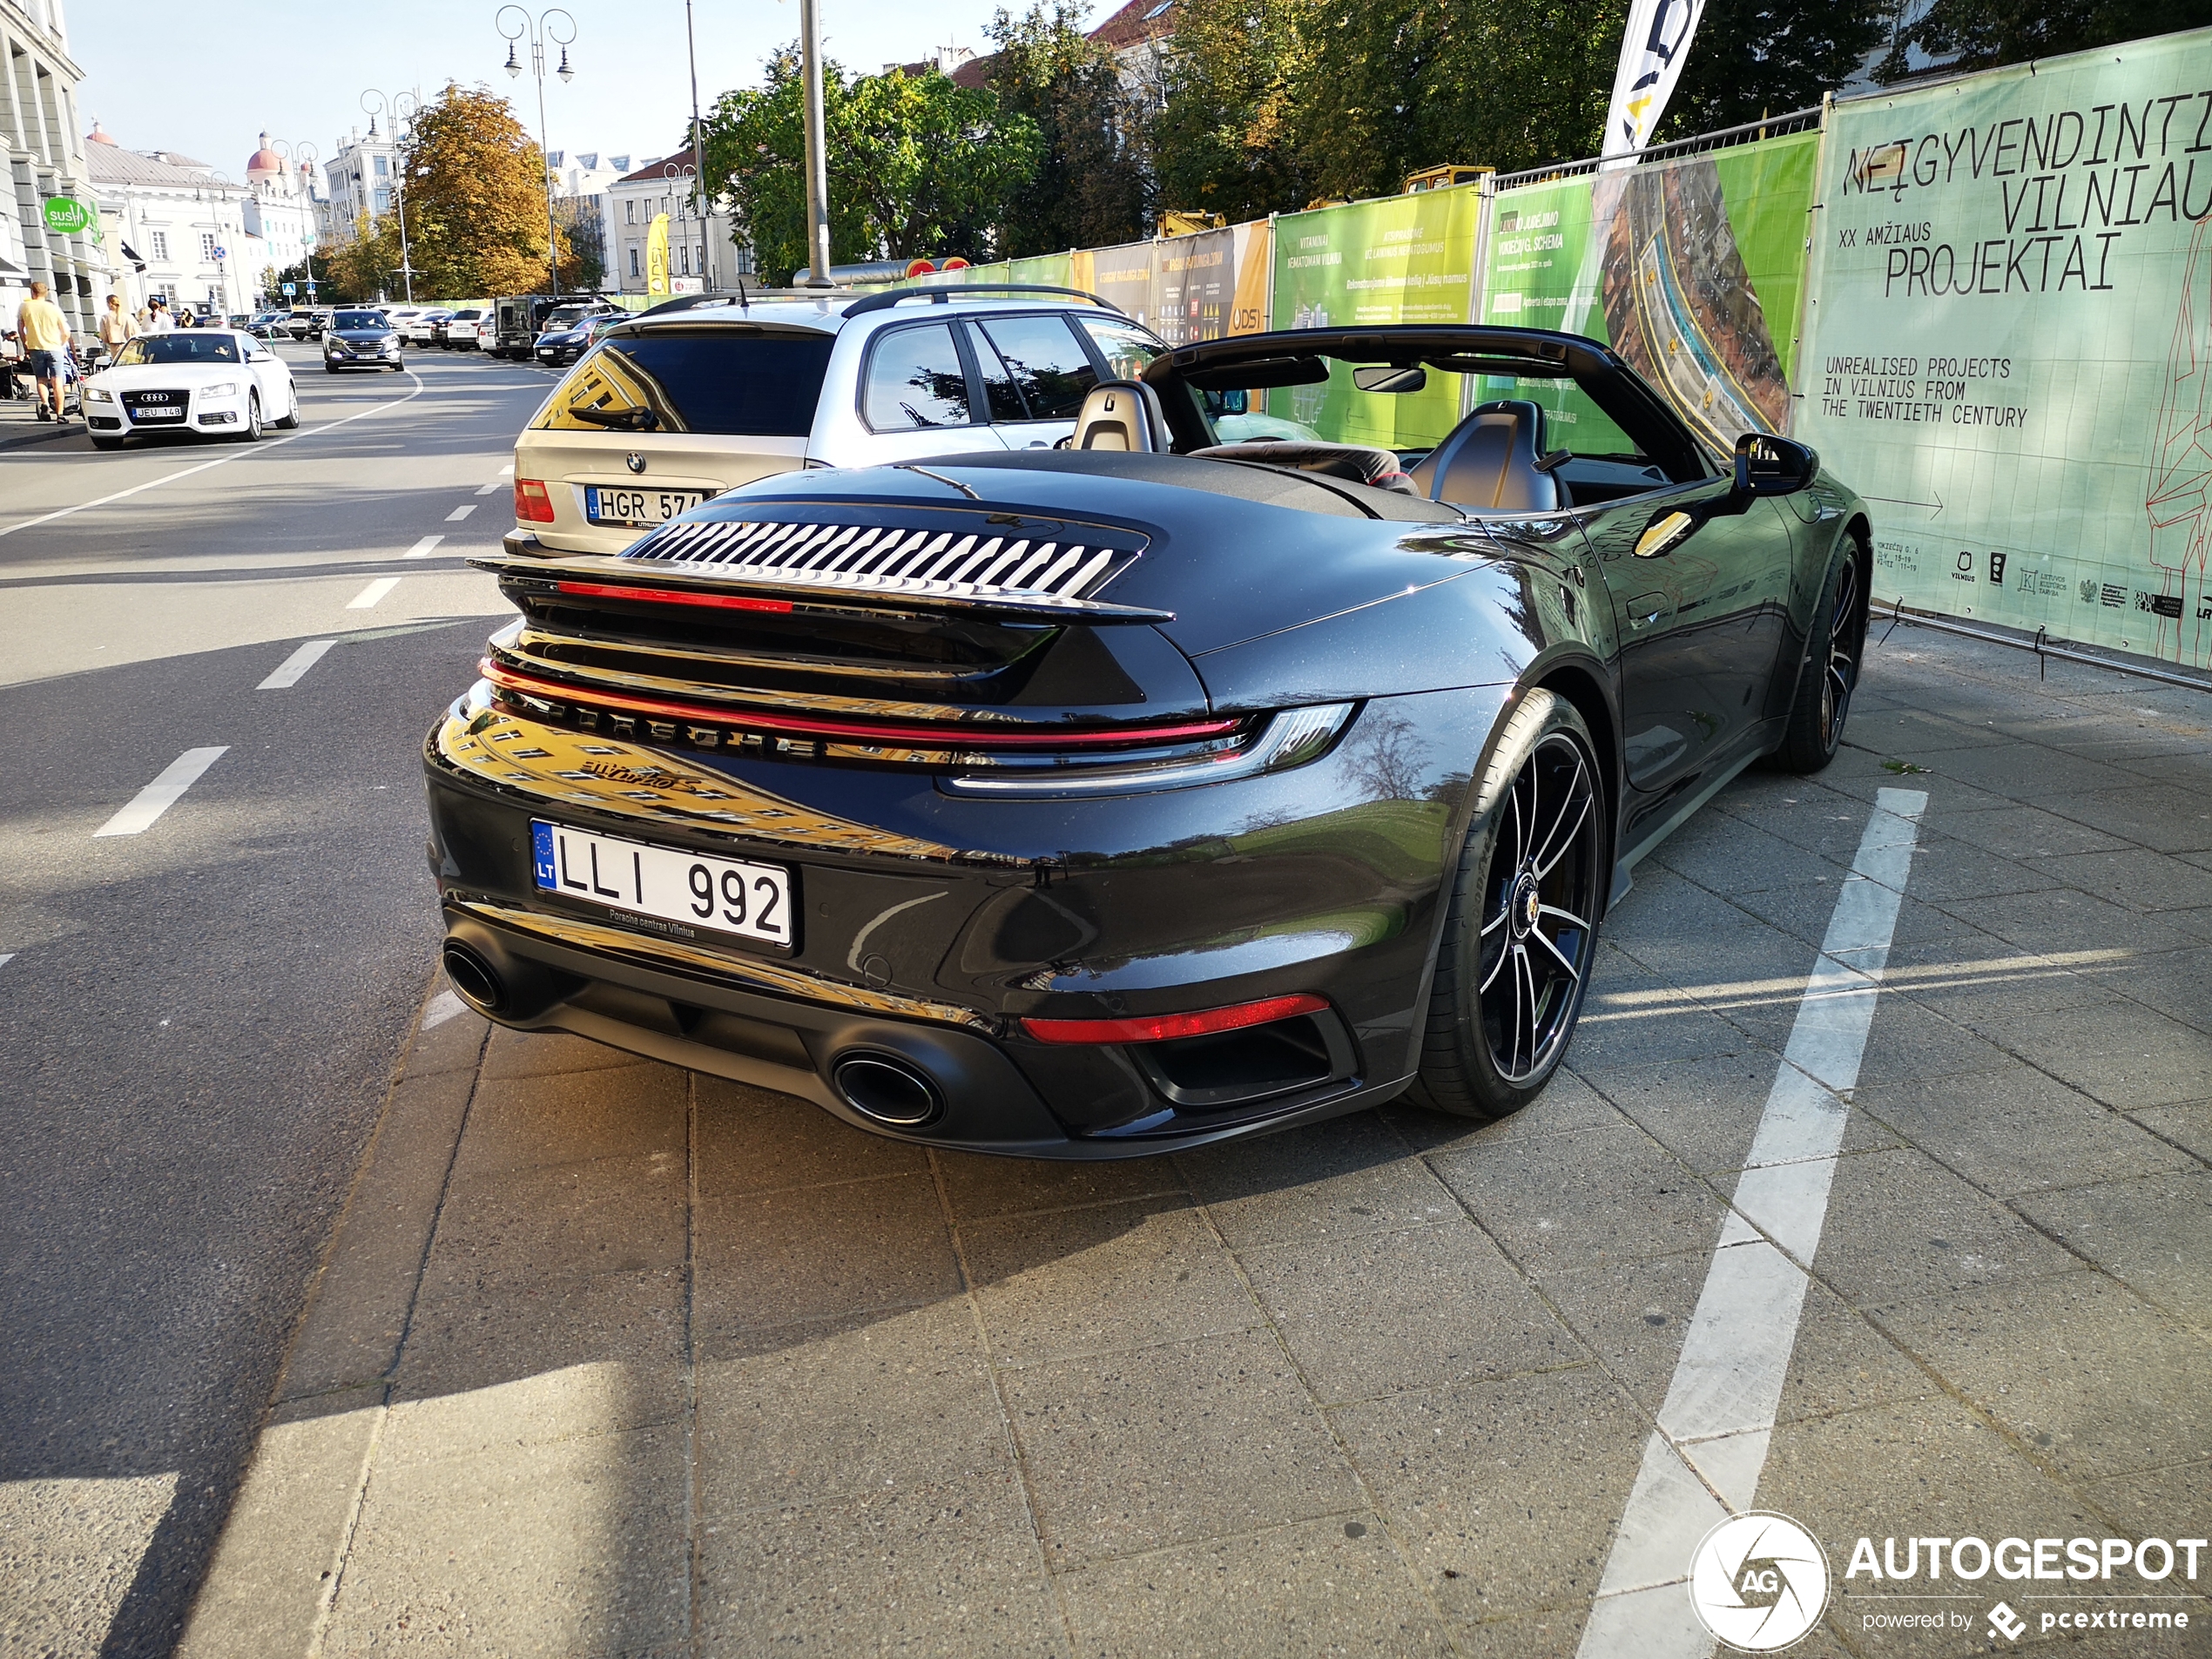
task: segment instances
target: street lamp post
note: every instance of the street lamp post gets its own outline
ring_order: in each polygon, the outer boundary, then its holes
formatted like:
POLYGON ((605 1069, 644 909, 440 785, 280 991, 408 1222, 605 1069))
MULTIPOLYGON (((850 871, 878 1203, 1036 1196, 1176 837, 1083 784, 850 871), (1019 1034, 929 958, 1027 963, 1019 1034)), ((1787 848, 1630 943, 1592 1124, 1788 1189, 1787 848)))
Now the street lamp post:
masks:
POLYGON ((402 263, 399 273, 402 275, 406 300, 412 303, 412 268, 404 206, 404 177, 408 163, 404 145, 412 133, 412 121, 422 105, 418 93, 408 90, 390 98, 379 90, 369 89, 361 95, 361 106, 371 118, 370 136, 374 137, 376 118, 381 113, 390 116, 392 140, 401 149, 394 172, 394 189, 401 246, 402 263))
POLYGON ((833 287, 829 275, 830 245, 824 125, 824 102, 818 0, 801 0, 802 26, 802 70, 805 78, 805 125, 809 262, 808 287, 833 287))
POLYGON ((309 226, 308 240, 302 246, 309 305, 313 303, 315 287, 312 264, 314 208, 314 198, 311 171, 320 158, 319 148, 311 142, 303 142, 296 145, 286 140, 273 141, 271 147, 297 169, 307 185, 309 226))
MULTIPOLYGON (((545 47, 549 42, 562 48, 556 74, 565 83, 574 78, 566 48, 577 39, 577 29, 573 17, 564 10, 552 7, 534 17, 523 6, 509 4, 500 7, 495 20, 500 34, 510 43, 505 69, 511 78, 518 78, 523 71, 516 52, 516 44, 526 38, 530 44, 532 72, 537 83, 542 165, 548 156, 544 99, 545 47), (509 27, 509 13, 514 14, 514 24, 509 27)), ((552 173, 548 165, 544 182, 549 239, 548 253, 551 297, 557 301, 560 294, 557 267, 557 239, 552 202, 552 173)))
MULTIPOLYGON (((693 165, 671 161, 662 165, 661 176, 669 181, 690 179, 693 214, 697 215, 698 206, 697 179, 698 170, 693 165)), ((695 233, 688 228, 685 231, 686 248, 699 246, 703 254, 704 242, 695 244, 691 239, 695 233)), ((696 219, 687 222, 679 212, 678 218, 678 224, 698 223, 696 219)), ((705 234, 702 222, 696 234, 703 239, 705 234)), ((703 267, 698 273, 703 280, 705 274, 703 267)), ((684 199, 679 193, 678 199, 679 205, 684 199)))

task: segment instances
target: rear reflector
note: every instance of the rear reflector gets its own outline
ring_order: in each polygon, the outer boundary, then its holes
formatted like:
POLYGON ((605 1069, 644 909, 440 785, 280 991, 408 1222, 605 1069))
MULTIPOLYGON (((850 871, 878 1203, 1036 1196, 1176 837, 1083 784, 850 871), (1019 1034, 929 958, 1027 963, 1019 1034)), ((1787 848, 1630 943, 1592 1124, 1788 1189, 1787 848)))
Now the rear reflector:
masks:
POLYGON ((879 745, 905 745, 974 751, 1004 748, 1078 752, 1224 737, 1235 733, 1243 723, 1241 716, 1150 726, 1126 725, 1092 729, 1015 729, 957 723, 880 725, 765 712, 750 708, 650 698, 590 685, 570 685, 522 673, 489 657, 479 659, 479 672, 496 687, 549 701, 682 720, 711 722, 764 732, 785 732, 833 742, 879 745))
POLYGON ((1107 1044, 1141 1043, 1215 1035, 1325 1011, 1329 1006, 1324 998, 1310 994, 1295 994, 1200 1012, 1110 1020, 1022 1019, 1024 1033, 1039 1042, 1064 1044, 1107 1044))
POLYGON ((517 477, 514 482, 514 513, 518 523, 551 523, 556 522, 556 515, 544 483, 539 481, 517 477))
POLYGON ((785 614, 793 610, 790 602, 732 595, 710 594, 651 588, 563 581, 556 583, 558 592, 583 597, 785 614))

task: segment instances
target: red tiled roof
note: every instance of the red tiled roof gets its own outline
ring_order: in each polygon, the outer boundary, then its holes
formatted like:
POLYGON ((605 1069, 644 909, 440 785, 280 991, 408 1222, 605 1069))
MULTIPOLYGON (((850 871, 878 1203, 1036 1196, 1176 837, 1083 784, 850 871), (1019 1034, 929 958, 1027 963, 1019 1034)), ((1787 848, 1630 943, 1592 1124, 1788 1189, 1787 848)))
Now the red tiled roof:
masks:
POLYGON ((1113 13, 1087 37, 1108 50, 1116 51, 1172 34, 1175 28, 1172 0, 1132 0, 1113 13))
POLYGON ((669 156, 654 160, 623 176, 617 183, 658 181, 675 177, 685 166, 692 166, 696 172, 695 151, 687 145, 684 150, 669 156))

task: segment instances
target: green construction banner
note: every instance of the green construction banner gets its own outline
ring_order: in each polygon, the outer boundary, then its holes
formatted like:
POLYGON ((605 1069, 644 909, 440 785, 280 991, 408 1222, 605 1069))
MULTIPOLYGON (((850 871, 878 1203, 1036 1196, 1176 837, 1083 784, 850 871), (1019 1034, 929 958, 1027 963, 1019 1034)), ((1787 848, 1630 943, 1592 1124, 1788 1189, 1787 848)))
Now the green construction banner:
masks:
MULTIPOLYGON (((1819 134, 1804 132, 1701 155, 1589 173, 1501 191, 1495 197, 1483 299, 1483 321, 1565 331, 1608 343, 1669 399, 1717 454, 1726 455, 1743 431, 1791 431, 1798 308, 1819 134)), ((1604 420, 1585 399, 1552 381, 1524 386, 1491 379, 1477 395, 1531 397, 1544 403, 1565 447, 1596 449, 1603 444, 1579 429, 1604 420)))
MULTIPOLYGON (((1467 322, 1469 318, 1480 197, 1474 185, 1336 206, 1278 218, 1275 225, 1273 327, 1297 328, 1376 323, 1467 322)), ((1338 362, 1327 384, 1280 388, 1269 395, 1269 414, 1302 424, 1326 440, 1406 449, 1431 448, 1455 426, 1461 412, 1459 376, 1434 374, 1422 391, 1402 395, 1362 394, 1352 387, 1348 367, 1338 362)))
POLYGON ((2212 30, 2198 30, 1836 105, 1831 114, 1811 268, 1804 400, 1797 431, 1873 506, 1877 597, 2207 668, 2212 662, 2212 30))

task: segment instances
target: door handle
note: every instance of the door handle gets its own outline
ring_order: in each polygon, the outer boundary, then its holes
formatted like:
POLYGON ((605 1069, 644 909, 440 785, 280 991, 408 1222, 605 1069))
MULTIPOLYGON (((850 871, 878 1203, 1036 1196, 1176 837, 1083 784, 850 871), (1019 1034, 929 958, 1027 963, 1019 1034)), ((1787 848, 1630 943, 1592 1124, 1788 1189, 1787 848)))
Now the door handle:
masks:
POLYGON ((1664 592, 1654 592, 1639 596, 1627 602, 1626 609, 1631 628, 1639 629, 1651 625, 1669 613, 1671 607, 1664 592))

